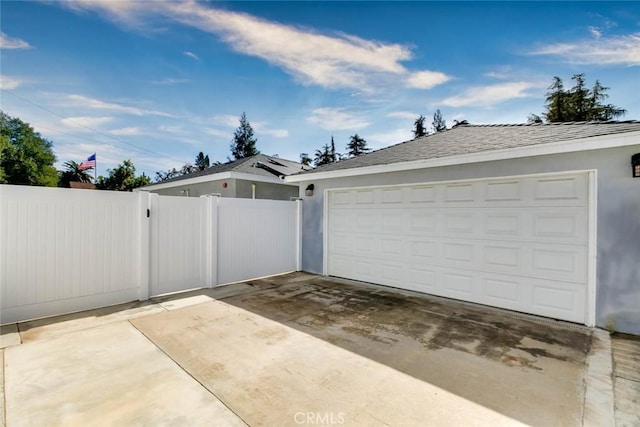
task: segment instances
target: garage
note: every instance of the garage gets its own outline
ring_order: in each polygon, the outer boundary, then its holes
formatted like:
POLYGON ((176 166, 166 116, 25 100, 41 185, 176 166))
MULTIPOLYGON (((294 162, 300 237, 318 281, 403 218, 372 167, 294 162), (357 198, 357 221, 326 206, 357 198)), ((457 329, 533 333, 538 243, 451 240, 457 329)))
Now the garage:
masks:
POLYGON ((579 323, 587 323, 593 267, 590 262, 590 212, 590 171, 414 184, 328 189, 325 196, 325 270, 328 275, 368 282, 579 323))

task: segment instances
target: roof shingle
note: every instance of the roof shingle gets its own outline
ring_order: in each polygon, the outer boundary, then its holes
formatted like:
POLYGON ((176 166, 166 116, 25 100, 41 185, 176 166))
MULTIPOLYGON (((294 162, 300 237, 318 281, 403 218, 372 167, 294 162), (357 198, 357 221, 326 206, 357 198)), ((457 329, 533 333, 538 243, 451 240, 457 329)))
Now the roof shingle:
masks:
POLYGON ((300 174, 306 174, 398 163, 419 160, 433 159, 480 152, 505 149, 606 135, 640 131, 640 121, 622 121, 618 122, 576 122, 541 124, 489 125, 460 125, 448 130, 418 138, 377 150, 360 156, 321 166, 300 174))

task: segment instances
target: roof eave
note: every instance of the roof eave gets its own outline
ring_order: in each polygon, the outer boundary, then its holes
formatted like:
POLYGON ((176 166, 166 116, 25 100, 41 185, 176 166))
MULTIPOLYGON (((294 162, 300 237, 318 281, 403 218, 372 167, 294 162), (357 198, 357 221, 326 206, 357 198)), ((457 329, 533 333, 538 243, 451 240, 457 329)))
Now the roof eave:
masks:
POLYGON ((284 181, 292 183, 355 176, 404 171, 428 168, 466 164, 528 157, 611 148, 634 145, 640 145, 640 130, 626 133, 613 134, 549 143, 530 145, 505 149, 486 151, 436 158, 361 167, 322 172, 322 171, 299 174, 286 177, 284 181))
POLYGON ((297 185, 295 184, 290 184, 275 176, 272 177, 239 172, 231 171, 230 171, 206 175, 167 182, 162 182, 138 188, 139 190, 146 191, 150 191, 176 187, 226 179, 238 179, 257 182, 271 183, 285 185, 297 185))

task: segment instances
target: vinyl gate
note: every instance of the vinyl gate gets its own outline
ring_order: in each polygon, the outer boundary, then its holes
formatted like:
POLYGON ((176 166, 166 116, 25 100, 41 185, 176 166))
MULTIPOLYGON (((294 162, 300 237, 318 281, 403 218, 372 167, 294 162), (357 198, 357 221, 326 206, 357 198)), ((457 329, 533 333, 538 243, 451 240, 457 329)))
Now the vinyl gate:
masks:
POLYGON ((136 300, 144 300, 154 295, 201 287, 212 287, 227 283, 298 270, 300 263, 300 224, 301 202, 235 199, 212 197, 195 198, 160 196, 143 192, 130 193, 0 185, 0 324, 4 324, 105 306, 136 300))
POLYGON ((151 217, 150 296, 202 287, 210 287, 260 277, 299 270, 300 258, 300 217, 301 201, 293 202, 286 201, 221 198, 213 196, 194 198, 151 195, 151 217))

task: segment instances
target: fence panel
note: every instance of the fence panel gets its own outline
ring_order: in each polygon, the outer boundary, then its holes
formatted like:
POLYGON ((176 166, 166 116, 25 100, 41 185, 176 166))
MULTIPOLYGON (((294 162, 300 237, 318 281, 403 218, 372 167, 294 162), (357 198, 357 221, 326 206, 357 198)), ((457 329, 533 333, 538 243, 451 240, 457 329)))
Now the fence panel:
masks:
POLYGON ((110 305, 139 299, 141 290, 146 289, 147 269, 146 259, 148 248, 146 240, 146 211, 148 204, 148 193, 128 193, 1 185, 0 190, 0 324, 110 305))
POLYGON ((217 283, 222 284, 293 271, 297 271, 298 253, 298 203, 287 201, 243 199, 218 198, 217 251, 217 283))
POLYGON ((195 198, 151 195, 150 240, 150 290, 151 296, 200 287, 210 287, 208 276, 207 263, 208 244, 210 229, 207 225, 208 209, 208 198, 195 198))

